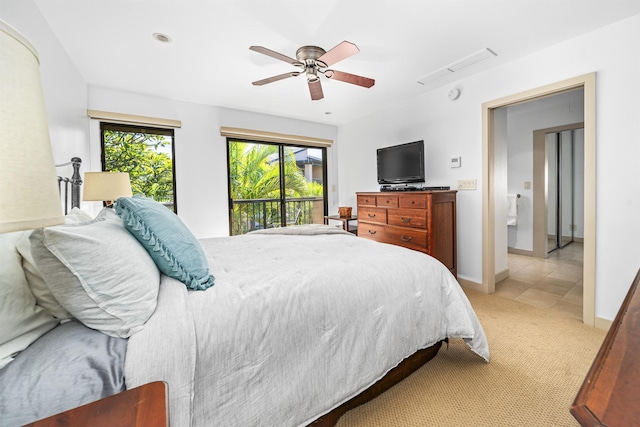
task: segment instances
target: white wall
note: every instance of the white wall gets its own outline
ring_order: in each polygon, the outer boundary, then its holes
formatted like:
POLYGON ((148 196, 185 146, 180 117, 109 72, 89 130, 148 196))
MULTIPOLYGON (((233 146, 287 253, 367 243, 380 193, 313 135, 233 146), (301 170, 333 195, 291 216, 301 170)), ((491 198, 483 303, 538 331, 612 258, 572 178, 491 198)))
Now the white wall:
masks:
MULTIPOLYGON (((176 129, 174 140, 178 215, 196 236, 202 238, 229 235, 226 139, 220 135, 220 126, 246 128, 278 133, 304 135, 335 140, 337 131, 334 126, 320 124, 230 109, 176 101, 150 96, 91 86, 89 90, 89 109, 180 120, 183 126, 176 129)), ((329 186, 329 209, 337 212, 337 193, 330 190, 336 185, 336 149, 330 148, 327 155, 329 186)), ((91 119, 91 169, 100 171, 100 143, 99 122, 91 119)))
MULTIPOLYGON (((456 83, 463 93, 456 102, 448 102, 447 93, 453 84, 432 91, 341 127, 338 133, 341 142, 338 148, 341 204, 354 204, 354 192, 376 189, 375 148, 412 139, 425 139, 427 173, 431 184, 455 185, 458 178, 476 178, 479 189, 482 184, 482 130, 481 103, 592 72, 597 72, 597 189, 596 282, 596 317, 613 319, 640 265, 640 248, 636 243, 640 238, 640 200, 636 197, 637 163, 640 156, 640 120, 640 58, 637 54, 636 40, 640 39, 640 14, 623 21, 489 70, 456 83), (462 155, 462 168, 448 169, 448 158, 462 155)), ((480 283, 482 279, 482 196, 480 191, 460 191, 458 195, 458 271, 461 278, 480 283)))

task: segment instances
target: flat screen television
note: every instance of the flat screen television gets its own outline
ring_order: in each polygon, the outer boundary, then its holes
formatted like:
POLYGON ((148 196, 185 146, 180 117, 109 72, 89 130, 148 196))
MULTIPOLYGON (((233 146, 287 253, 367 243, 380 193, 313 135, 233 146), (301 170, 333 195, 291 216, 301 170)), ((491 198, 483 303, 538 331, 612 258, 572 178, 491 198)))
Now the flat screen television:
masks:
POLYGON ((424 140, 412 142, 388 147, 381 148, 377 150, 377 179, 379 184, 400 184, 425 182, 424 140))

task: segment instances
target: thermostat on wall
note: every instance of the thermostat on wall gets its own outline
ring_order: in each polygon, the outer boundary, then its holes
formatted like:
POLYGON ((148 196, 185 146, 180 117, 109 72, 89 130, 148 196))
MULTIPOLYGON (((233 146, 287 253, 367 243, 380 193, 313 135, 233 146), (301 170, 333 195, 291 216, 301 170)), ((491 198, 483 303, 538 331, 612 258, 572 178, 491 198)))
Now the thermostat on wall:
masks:
POLYGON ((457 168, 461 167, 461 157, 453 157, 455 158, 451 158, 451 162, 450 167, 453 168, 457 168))

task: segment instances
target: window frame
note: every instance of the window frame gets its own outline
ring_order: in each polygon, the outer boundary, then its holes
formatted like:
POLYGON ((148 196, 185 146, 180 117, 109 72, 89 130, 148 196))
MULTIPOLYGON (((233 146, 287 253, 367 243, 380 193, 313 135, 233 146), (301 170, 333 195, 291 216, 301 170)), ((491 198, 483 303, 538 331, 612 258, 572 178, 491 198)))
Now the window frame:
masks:
MULTIPOLYGON (((313 144, 302 144, 298 142, 283 142, 255 140, 226 136, 226 143, 227 182, 228 210, 229 236, 233 236, 233 207, 232 188, 230 164, 229 152, 230 144, 236 142, 243 143, 269 145, 273 145, 278 147, 278 159, 284 159, 284 147, 298 148, 321 149, 323 158, 322 170, 323 190, 323 215, 326 216, 328 212, 328 190, 327 186, 328 174, 328 153, 327 146, 321 146, 313 144)), ((284 170, 284 163, 279 160, 280 174, 280 193, 279 202, 281 203, 280 214, 281 220, 280 227, 286 227, 286 203, 287 199, 285 195, 286 186, 284 170)))
POLYGON ((173 209, 174 213, 178 214, 178 205, 176 171, 175 156, 175 141, 176 143, 175 133, 173 128, 165 128, 150 126, 109 122, 100 121, 100 128, 101 160, 101 170, 105 171, 106 166, 105 149, 105 140, 104 136, 105 130, 125 132, 150 134, 167 136, 171 137, 172 180, 173 190, 173 209))

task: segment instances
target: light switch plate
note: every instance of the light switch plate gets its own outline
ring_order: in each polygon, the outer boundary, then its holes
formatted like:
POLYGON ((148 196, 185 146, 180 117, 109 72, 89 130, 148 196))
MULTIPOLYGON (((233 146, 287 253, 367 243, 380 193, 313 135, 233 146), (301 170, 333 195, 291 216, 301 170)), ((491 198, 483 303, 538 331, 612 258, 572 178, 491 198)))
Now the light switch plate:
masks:
POLYGON ((458 184, 457 189, 460 190, 476 190, 477 188, 477 180, 475 179, 461 179, 463 180, 458 180, 458 184))

